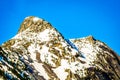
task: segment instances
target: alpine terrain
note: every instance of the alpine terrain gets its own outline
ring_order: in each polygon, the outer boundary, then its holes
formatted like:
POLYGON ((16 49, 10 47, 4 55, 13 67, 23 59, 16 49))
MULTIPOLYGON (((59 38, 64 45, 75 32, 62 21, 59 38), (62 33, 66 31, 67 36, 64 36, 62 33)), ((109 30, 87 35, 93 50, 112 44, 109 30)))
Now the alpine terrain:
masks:
POLYGON ((60 32, 56 29, 48 22, 44 20, 37 17, 30 16, 30 17, 25 18, 19 29, 17 34, 11 39, 7 41, 0 46, 0 80, 120 80, 120 59, 118 55, 104 43, 100 41, 95 39, 91 36, 75 39, 65 39, 60 32))

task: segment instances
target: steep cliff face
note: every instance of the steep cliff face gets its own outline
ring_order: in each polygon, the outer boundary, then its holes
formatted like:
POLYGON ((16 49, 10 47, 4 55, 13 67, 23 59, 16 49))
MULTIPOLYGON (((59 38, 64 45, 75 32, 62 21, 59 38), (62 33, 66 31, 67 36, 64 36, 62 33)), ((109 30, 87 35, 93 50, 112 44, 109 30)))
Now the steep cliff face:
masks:
POLYGON ((120 78, 120 60, 116 53, 112 50, 105 44, 104 43, 94 39, 92 36, 84 37, 86 38, 76 39, 66 39, 48 22, 40 18, 31 16, 32 17, 27 17, 23 22, 17 34, 13 38, 6 42, 1 45, 0 50, 0 75, 1 79, 10 80, 61 80, 110 80, 119 80, 120 78))

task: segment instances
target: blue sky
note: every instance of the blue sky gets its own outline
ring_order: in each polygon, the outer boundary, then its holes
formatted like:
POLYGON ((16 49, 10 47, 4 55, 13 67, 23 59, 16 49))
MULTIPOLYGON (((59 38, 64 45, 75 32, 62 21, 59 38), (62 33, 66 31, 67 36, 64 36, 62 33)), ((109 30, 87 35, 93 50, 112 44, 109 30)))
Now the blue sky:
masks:
POLYGON ((19 28, 21 23, 24 19, 25 17, 30 16, 37 16, 46 20, 49 22, 63 34, 65 38, 69 39, 70 38, 77 38, 84 37, 89 35, 93 35, 95 38, 104 42, 116 52, 120 55, 120 35, 119 37, 120 31, 120 1, 118 0, 0 0, 0 44, 1 44, 6 41, 13 37, 17 32, 19 28))

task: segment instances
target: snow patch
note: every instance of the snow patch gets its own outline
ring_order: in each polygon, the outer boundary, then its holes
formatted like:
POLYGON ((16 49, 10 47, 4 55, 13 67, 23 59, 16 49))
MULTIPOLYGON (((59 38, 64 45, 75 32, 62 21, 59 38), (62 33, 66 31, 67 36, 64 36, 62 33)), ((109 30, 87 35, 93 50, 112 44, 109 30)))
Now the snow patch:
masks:
POLYGON ((68 45, 64 42, 61 42, 62 46, 62 47, 66 47, 68 45))
POLYGON ((46 71, 45 70, 42 65, 44 64, 35 62, 33 63, 32 64, 39 73, 37 74, 41 76, 42 76, 47 80, 49 79, 49 76, 48 76, 46 71))
POLYGON ((34 17, 33 20, 35 22, 39 21, 38 20, 42 21, 43 20, 37 17, 34 17))
POLYGON ((63 68, 69 68, 68 60, 62 59, 61 62, 61 66, 63 66, 63 68))
POLYGON ((76 55, 78 51, 76 49, 72 49, 72 53, 71 51, 72 55, 76 55))
POLYGON ((34 60, 36 60, 36 56, 35 52, 36 48, 35 49, 35 44, 31 44, 28 48, 29 54, 30 52, 30 57, 34 60))
POLYGON ((50 47, 48 47, 44 45, 43 45, 41 50, 39 50, 41 54, 41 56, 40 57, 42 62, 46 62, 51 65, 54 66, 56 66, 54 62, 53 64, 52 58, 53 59, 52 57, 59 58, 57 56, 49 52, 48 53, 49 48, 50 47))
POLYGON ((68 69, 69 67, 68 61, 63 59, 61 61, 61 66, 57 67, 59 68, 53 69, 53 70, 57 75, 60 79, 61 80, 65 80, 67 77, 68 73, 64 71, 66 70, 64 69, 68 69))
POLYGON ((67 77, 68 73, 64 71, 66 70, 61 66, 55 69, 52 70, 56 73, 60 80, 65 80, 67 77))
POLYGON ((39 40, 44 41, 49 41, 50 40, 49 35, 49 31, 51 30, 47 29, 43 31, 44 32, 39 33, 37 37, 38 37, 39 40))

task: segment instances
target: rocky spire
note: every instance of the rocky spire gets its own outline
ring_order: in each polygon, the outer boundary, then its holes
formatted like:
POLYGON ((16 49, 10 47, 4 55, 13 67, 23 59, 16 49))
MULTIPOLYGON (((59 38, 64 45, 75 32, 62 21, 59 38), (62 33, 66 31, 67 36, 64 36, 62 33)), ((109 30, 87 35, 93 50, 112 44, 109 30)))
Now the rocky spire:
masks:
POLYGON ((21 25, 20 29, 19 29, 18 33, 22 32, 29 28, 31 31, 32 32, 37 32, 35 33, 40 32, 44 31, 42 30, 53 28, 50 23, 49 23, 46 21, 42 19, 37 17, 29 16, 28 18, 27 16, 21 25))

